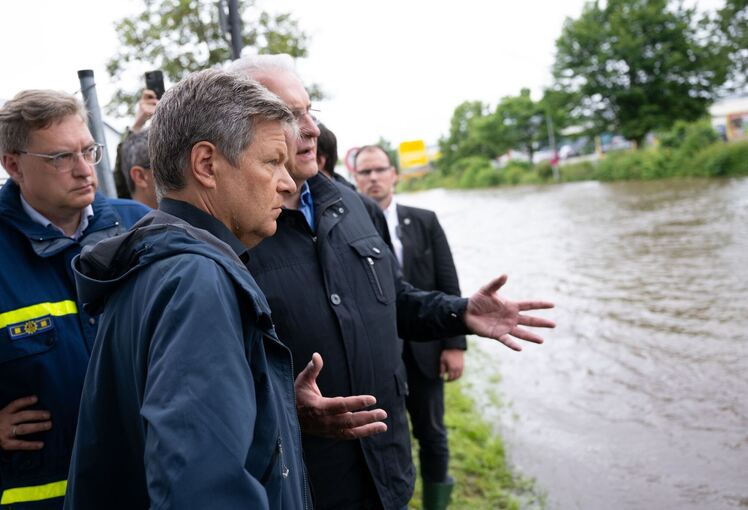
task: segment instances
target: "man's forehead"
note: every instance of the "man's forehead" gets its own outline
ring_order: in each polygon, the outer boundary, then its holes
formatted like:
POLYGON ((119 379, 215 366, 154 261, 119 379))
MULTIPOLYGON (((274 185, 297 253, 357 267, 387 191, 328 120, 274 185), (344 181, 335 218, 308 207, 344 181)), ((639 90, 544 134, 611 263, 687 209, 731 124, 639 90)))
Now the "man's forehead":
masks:
POLYGON ((310 103, 310 98, 303 84, 295 74, 289 71, 280 69, 274 69, 270 70, 266 70, 255 76, 256 80, 269 90, 275 94, 291 108, 306 108, 310 103))
POLYGON ((93 142, 93 138, 85 121, 78 115, 74 114, 59 119, 44 128, 29 131, 29 142, 37 142, 51 144, 80 143, 83 138, 85 143, 93 142))
POLYGON ((389 165, 389 160, 387 156, 381 150, 372 148, 368 148, 363 151, 358 153, 355 158, 355 161, 358 162, 364 161, 369 162, 381 163, 385 165, 389 165))

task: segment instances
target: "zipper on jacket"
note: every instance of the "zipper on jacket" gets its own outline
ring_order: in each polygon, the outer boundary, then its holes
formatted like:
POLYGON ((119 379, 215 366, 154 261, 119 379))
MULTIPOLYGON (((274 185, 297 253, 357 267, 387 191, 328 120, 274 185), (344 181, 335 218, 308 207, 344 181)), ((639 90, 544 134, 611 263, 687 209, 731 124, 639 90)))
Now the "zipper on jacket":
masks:
MULTIPOLYGON (((307 471, 304 459, 303 458, 303 449, 302 452, 302 460, 301 464, 304 494, 304 506, 305 510, 313 508, 308 499, 308 494, 310 493, 310 489, 308 485, 307 475, 307 471)), ((302 444, 302 436, 298 419, 296 419, 295 428, 300 447, 302 444)), ((296 409, 297 404, 295 390, 295 386, 292 390, 293 409, 296 409)), ((291 355, 290 360, 291 375, 295 373, 294 369, 293 358, 291 355)))
POLYGON ((377 274, 375 269, 375 265, 374 260, 370 257, 366 257, 369 267, 378 291, 380 297, 384 298, 384 293, 377 274))
POLYGON ((282 445, 282 440, 279 436, 277 443, 277 447, 279 455, 281 468, 281 476, 285 479, 287 478, 289 473, 289 469, 285 463, 282 445))

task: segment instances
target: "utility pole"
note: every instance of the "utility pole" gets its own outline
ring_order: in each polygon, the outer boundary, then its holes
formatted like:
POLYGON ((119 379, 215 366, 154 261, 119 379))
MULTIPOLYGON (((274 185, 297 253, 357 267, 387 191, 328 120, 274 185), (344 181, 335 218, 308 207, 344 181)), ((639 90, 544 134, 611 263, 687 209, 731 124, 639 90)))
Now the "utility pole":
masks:
POLYGON ((548 111, 545 112, 549 143, 551 150, 552 155, 551 164, 552 169, 553 173, 553 177, 555 181, 559 181, 558 158, 556 147, 555 137, 552 120, 550 115, 548 111))
POLYGON ((85 105, 88 112, 88 122, 89 128, 96 142, 104 145, 103 155, 102 159, 96 166, 96 170, 99 183, 99 189, 106 195, 110 197, 116 197, 116 189, 106 146, 106 140, 100 108, 97 96, 93 70, 79 70, 78 74, 85 105))
POLYGON ((228 0, 228 21, 231 39, 232 60, 236 60, 240 57, 243 45, 242 43, 241 26, 241 17, 239 11, 238 0, 228 0))

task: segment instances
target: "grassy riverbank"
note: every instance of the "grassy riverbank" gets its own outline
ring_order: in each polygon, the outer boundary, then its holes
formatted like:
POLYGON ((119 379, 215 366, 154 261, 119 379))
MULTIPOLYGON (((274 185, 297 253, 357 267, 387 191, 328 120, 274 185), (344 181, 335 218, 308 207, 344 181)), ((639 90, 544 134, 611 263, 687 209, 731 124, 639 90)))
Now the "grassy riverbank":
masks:
MULTIPOLYGON (((560 165, 559 170, 561 182, 592 180, 604 181, 661 179, 676 177, 723 177, 748 175, 748 141, 726 143, 717 140, 717 135, 707 122, 678 123, 669 131, 659 135, 657 144, 638 150, 625 150, 605 154, 600 160, 560 165)), ((458 189, 494 187, 505 185, 555 183, 550 163, 544 162, 534 165, 526 163, 513 162, 501 169, 494 168, 488 158, 470 157, 459 161, 453 168, 436 170, 424 176, 404 181, 400 187, 402 191, 414 191, 438 187, 458 189)))
MULTIPOLYGON (((445 396, 446 413, 445 421, 448 428, 450 449, 450 473, 456 482, 450 508, 464 510, 478 510, 542 508, 542 497, 538 496, 531 481, 512 471, 507 463, 503 440, 494 433, 491 426, 483 418, 476 407, 474 400, 469 397, 470 386, 459 381, 446 385, 445 396)), ((410 510, 421 509, 421 488, 419 479, 414 497, 409 506, 410 510)), ((417 452, 414 447, 413 456, 417 464, 417 452)))

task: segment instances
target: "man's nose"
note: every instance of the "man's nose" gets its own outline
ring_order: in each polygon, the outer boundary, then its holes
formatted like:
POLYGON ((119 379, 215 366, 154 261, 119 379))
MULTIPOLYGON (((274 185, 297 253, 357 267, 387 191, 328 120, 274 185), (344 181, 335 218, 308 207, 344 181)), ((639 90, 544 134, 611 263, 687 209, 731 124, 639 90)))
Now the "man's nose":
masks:
POLYGON ((82 154, 80 153, 75 155, 75 161, 73 165, 72 171, 73 175, 80 177, 86 177, 92 174, 95 170, 93 164, 86 162, 82 154))

